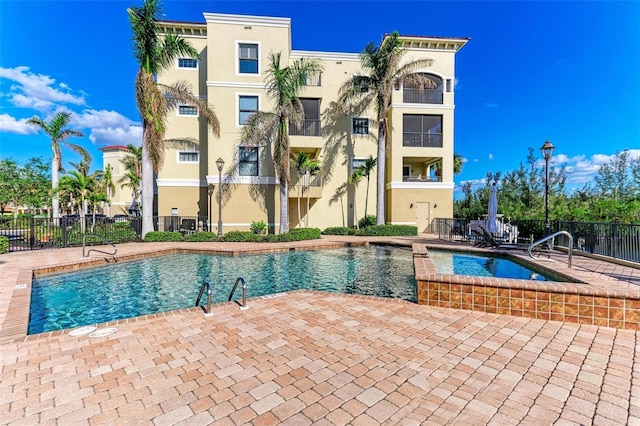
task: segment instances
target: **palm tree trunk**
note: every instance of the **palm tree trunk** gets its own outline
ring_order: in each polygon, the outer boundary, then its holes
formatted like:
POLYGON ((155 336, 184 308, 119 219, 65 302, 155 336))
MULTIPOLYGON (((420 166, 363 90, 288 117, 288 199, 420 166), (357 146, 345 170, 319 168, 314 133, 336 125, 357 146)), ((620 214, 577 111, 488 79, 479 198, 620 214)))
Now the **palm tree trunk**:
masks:
POLYGON ((280 234, 288 233, 289 229, 288 206, 288 190, 286 181, 283 176, 280 180, 280 234))
POLYGON ((51 164, 52 170, 52 203, 53 217, 54 225, 58 225, 60 216, 59 209, 59 199, 57 191, 59 180, 59 158, 54 154, 51 164))
POLYGON ((143 135, 142 156, 142 189, 141 187, 142 195, 142 226, 141 237, 143 238, 149 232, 154 231, 153 222, 153 174, 154 172, 145 141, 146 138, 143 135))
POLYGON ((309 226, 309 220, 310 200, 310 176, 308 172, 306 172, 305 175, 307 191, 307 206, 305 218, 305 227, 308 228, 309 226))
POLYGON ((378 127, 377 174, 377 205, 376 212, 378 225, 385 224, 385 160, 386 152, 385 125, 381 120, 378 127))
POLYGON ((110 213, 111 192, 110 188, 107 188, 107 196, 109 200, 106 205, 106 216, 109 217, 111 216, 110 213))
POLYGON ((300 205, 301 201, 301 186, 299 183, 297 189, 298 195, 297 193, 298 203, 298 228, 301 228, 301 209, 300 205))
POLYGON ((367 217, 368 207, 368 201, 369 189, 370 179, 370 175, 371 174, 367 175, 367 185, 365 203, 365 213, 364 217, 366 218, 367 217))

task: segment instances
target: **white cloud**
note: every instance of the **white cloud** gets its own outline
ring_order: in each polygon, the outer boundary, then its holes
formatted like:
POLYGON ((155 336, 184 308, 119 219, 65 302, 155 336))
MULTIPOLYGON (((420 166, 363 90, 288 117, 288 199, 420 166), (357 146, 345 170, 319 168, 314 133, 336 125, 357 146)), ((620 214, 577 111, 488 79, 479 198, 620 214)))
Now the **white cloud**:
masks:
POLYGON ((491 153, 489 153, 488 158, 489 160, 493 160, 494 158, 493 154, 491 153))
POLYGON ((126 145, 131 144, 136 146, 140 146, 142 138, 142 127, 138 125, 132 125, 127 127, 111 128, 113 127, 93 128, 91 131, 89 138, 94 144, 102 146, 111 145, 126 145))
POLYGON ((14 83, 10 87, 7 96, 12 104, 19 107, 34 109, 40 111, 46 111, 51 108, 54 104, 69 104, 82 106, 86 104, 85 94, 76 95, 65 83, 56 83, 56 80, 48 76, 39 74, 35 74, 31 72, 29 67, 23 66, 13 68, 8 68, 0 67, 0 83, 3 80, 8 80, 14 83))
POLYGON ((37 133, 37 128, 34 126, 28 124, 26 118, 21 119, 17 119, 13 117, 8 114, 0 114, 0 132, 14 133, 27 135, 37 133))
POLYGON ((102 146, 107 145, 128 145, 126 144, 140 145, 142 137, 142 128, 140 124, 129 119, 116 111, 98 110, 89 109, 77 114, 72 115, 70 126, 77 128, 89 129, 89 139, 96 145, 102 146))

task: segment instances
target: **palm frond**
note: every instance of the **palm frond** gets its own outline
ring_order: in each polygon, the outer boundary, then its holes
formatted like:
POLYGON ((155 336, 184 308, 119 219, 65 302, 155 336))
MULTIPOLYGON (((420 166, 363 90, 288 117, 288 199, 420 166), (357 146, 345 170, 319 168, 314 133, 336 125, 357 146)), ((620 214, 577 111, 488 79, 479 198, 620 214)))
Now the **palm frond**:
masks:
POLYGON ((216 114, 212 107, 204 100, 193 94, 189 83, 185 81, 179 81, 169 85, 158 84, 158 86, 165 96, 166 100, 166 104, 168 109, 176 108, 180 104, 186 104, 194 106, 198 109, 199 116, 205 119, 209 127, 217 138, 220 134, 220 124, 216 114))

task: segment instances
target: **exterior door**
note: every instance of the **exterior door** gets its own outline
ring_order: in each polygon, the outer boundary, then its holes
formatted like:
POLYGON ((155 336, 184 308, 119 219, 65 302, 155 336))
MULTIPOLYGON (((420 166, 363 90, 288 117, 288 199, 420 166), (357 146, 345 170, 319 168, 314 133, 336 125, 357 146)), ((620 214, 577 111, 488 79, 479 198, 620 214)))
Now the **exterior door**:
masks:
POLYGON ((430 211, 429 206, 430 202, 416 202, 416 224, 419 233, 425 232, 425 231, 428 226, 430 222, 430 216, 429 218, 430 211))

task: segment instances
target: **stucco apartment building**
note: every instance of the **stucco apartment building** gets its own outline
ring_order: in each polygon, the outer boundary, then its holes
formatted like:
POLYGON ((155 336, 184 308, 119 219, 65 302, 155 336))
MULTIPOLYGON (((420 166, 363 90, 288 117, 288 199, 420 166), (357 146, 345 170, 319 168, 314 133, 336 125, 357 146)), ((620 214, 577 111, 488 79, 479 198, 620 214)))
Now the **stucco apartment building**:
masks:
MULTIPOLYGON (((300 190, 302 225, 309 214, 309 227, 352 226, 367 213, 374 216, 376 208, 376 170, 372 174, 366 202, 367 182, 364 178, 357 187, 347 184, 352 171, 370 156, 376 157, 377 125, 373 110, 338 116, 328 113, 337 99, 339 87, 350 77, 361 72, 359 53, 292 50, 290 18, 204 13, 205 23, 162 21, 163 30, 176 32, 189 41, 200 53, 200 60, 179 58, 173 68, 156 77, 158 82, 169 84, 180 80, 188 82, 199 97, 206 98, 220 120, 221 133, 219 138, 214 136, 192 105, 180 105, 168 115, 166 139, 173 141, 166 150, 164 164, 157 177, 157 216, 199 216, 199 223, 217 233, 219 178, 227 186, 222 205, 223 233, 235 229, 247 229, 253 221, 264 221, 277 230, 279 226, 279 193, 269 147, 243 145, 239 137, 243 124, 251 113, 258 110, 271 111, 273 106, 265 91, 265 75, 269 53, 282 53, 281 68, 302 57, 317 58, 325 68, 320 75, 310 77, 300 97, 305 111, 304 125, 290 128, 290 142, 293 154, 303 151, 320 160, 323 173, 310 178, 309 191, 293 171, 289 195, 290 228, 298 227, 298 196, 300 190), (215 162, 219 159, 225 160, 220 174, 215 162), (308 195, 311 209, 306 211, 308 195)), ((454 87, 455 55, 469 39, 416 36, 402 36, 405 61, 428 58, 433 60, 433 66, 420 71, 435 83, 435 88, 420 91, 398 82, 393 94, 385 175, 387 223, 417 225, 422 231, 435 217, 453 217, 454 87)), ((371 38, 365 34, 362 41, 363 47, 371 38)))

